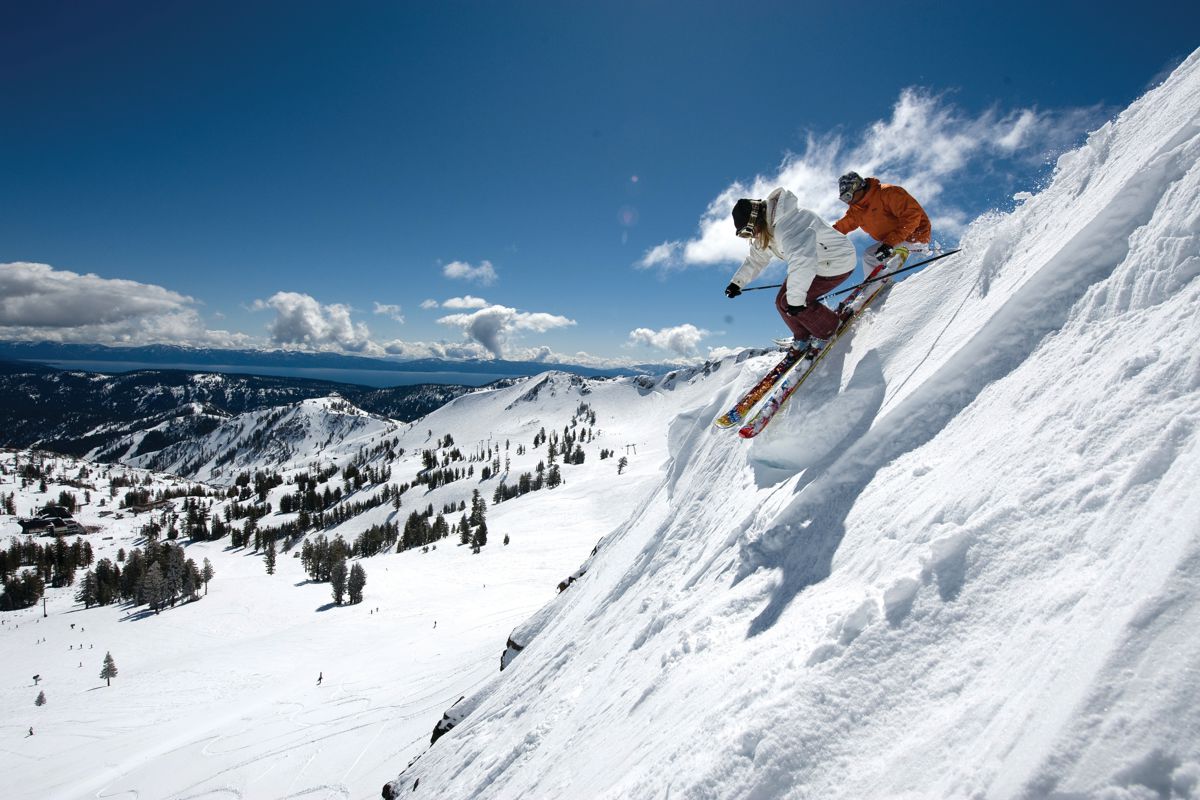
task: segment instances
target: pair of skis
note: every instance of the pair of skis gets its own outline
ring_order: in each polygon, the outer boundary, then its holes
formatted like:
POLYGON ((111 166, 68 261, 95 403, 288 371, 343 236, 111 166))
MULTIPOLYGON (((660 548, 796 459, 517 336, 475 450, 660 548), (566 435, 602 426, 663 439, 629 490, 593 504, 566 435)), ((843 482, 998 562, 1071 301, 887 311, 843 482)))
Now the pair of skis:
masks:
POLYGON ((816 351, 800 351, 789 349, 778 363, 727 412, 713 421, 718 427, 727 428, 740 424, 739 435, 743 438, 751 438, 762 432, 784 404, 815 370, 823 358, 869 306, 890 287, 894 275, 922 266, 959 251, 951 250, 928 260, 884 274, 884 265, 880 265, 862 282, 850 290, 850 295, 838 305, 838 313, 843 317, 843 321, 832 338, 816 351), (749 412, 761 403, 761 407, 751 416, 749 412))
MULTIPOLYGON (((778 363, 727 412, 716 419, 715 423, 718 427, 727 428, 742 423, 738 433, 743 438, 751 438, 762 432, 790 397, 815 370, 823 358, 870 304, 891 285, 890 279, 885 279, 869 286, 870 293, 862 304, 853 310, 834 335, 819 349, 814 352, 789 349, 778 363), (746 415, 765 398, 765 400, 754 414, 746 415)), ((853 308, 849 305, 856 298, 849 298, 844 308, 853 308)))

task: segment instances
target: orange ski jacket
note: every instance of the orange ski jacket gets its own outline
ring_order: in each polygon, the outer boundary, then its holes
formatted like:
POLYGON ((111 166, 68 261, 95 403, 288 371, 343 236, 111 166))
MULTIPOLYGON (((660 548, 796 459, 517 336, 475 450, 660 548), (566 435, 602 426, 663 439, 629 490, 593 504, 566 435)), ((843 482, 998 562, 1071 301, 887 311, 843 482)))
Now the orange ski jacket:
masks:
POLYGON ((884 184, 874 177, 867 179, 868 188, 861 200, 849 206, 844 216, 833 225, 834 229, 846 235, 860 227, 873 238, 890 246, 895 246, 905 241, 927 243, 931 239, 931 224, 923 208, 906 190, 899 186, 884 184))

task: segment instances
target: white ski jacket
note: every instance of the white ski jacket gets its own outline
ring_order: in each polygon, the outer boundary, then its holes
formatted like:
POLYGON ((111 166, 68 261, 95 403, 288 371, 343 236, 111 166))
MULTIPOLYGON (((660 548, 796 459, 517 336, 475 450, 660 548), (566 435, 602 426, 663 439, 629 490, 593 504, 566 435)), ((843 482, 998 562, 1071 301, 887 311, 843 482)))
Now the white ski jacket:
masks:
POLYGON ((771 239, 768 249, 763 250, 751 243, 750 251, 731 282, 742 288, 755 279, 770 262, 772 254, 787 263, 788 271, 786 287, 788 305, 805 305, 809 287, 816 276, 830 277, 847 273, 854 269, 857 259, 856 250, 847 237, 834 229, 812 211, 799 207, 797 197, 787 189, 777 188, 766 199, 766 217, 771 239))

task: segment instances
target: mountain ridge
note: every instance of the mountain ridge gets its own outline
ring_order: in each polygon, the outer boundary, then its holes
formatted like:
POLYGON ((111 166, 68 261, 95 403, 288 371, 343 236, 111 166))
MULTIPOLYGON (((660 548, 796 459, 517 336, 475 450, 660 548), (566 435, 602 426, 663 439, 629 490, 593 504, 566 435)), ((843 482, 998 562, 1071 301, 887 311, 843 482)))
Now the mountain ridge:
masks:
MULTIPOLYGON (((114 375, 60 369, 34 364, 0 361, 0 447, 40 447, 79 457, 89 453, 98 458, 120 438, 158 426, 164 416, 199 422, 205 416, 194 413, 193 404, 199 403, 230 415, 336 394, 367 411, 403 421, 415 419, 470 391, 471 387, 436 384, 419 384, 383 389, 311 379, 163 370, 142 370, 114 375)), ((182 441, 209 431, 186 425, 173 432, 160 431, 160 438, 167 443, 182 441)))

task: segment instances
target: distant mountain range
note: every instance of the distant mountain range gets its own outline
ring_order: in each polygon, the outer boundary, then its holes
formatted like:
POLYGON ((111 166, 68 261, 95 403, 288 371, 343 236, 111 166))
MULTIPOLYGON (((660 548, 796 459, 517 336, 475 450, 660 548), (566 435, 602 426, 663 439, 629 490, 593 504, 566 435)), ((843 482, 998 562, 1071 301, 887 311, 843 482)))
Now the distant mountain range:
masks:
POLYGON ((431 358, 404 362, 338 354, 289 351, 228 350, 161 345, 121 348, 96 345, 43 342, 0 342, 0 446, 18 448, 39 447, 67 454, 108 460, 129 455, 132 441, 140 454, 206 434, 226 418, 336 394, 364 411, 397 421, 413 421, 479 386, 501 384, 554 370, 597 379, 665 373, 672 368, 665 365, 644 365, 623 370, 496 360, 451 361, 431 358))
POLYGON ((280 350, 235 350, 187 347, 161 344, 133 347, 111 347, 102 345, 17 341, 0 343, 0 359, 41 363, 77 362, 126 363, 147 367, 158 365, 173 368, 211 367, 216 372, 222 367, 237 367, 237 372, 244 373, 256 367, 280 369, 329 369, 367 371, 428 373, 456 373, 503 376, 530 376, 553 370, 568 372, 587 377, 609 377, 664 373, 680 365, 674 364, 645 364, 622 368, 605 369, 569 364, 499 360, 463 360, 425 359, 403 361, 341 354, 280 350))
POLYGON ((0 446, 17 448, 38 447, 73 455, 105 452, 134 433, 155 428, 155 448, 205 434, 220 419, 337 394, 367 412, 402 421, 413 420, 474 389, 463 385, 421 384, 379 389, 364 386, 298 378, 245 375, 217 375, 176 370, 144 370, 112 375, 59 369, 29 362, 0 361, 0 446))

